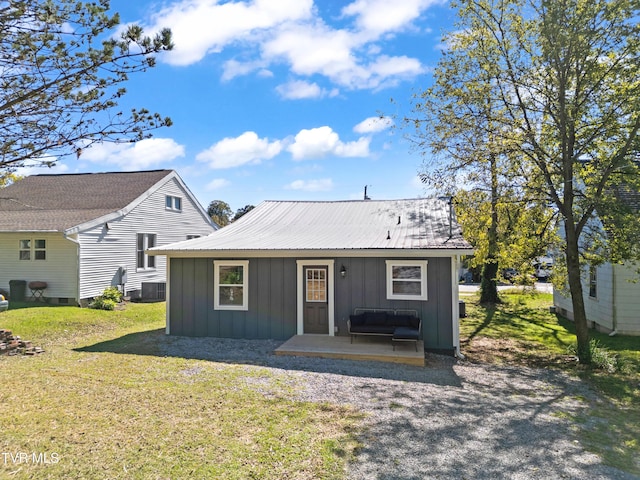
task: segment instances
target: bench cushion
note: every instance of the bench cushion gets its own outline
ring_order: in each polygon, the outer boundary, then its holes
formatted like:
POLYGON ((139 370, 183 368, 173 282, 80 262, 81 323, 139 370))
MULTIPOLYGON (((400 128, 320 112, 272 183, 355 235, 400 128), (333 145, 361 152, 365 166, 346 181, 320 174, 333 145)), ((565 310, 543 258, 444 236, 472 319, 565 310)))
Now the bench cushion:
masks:
POLYGON ((352 325, 350 331, 352 333, 375 334, 379 334, 392 335, 396 329, 396 327, 385 325, 360 325, 356 326, 352 325))
POLYGON ((365 318, 364 325, 371 326, 382 326, 387 324, 387 312, 365 312, 364 314, 365 318))
POLYGON ((359 326, 364 325, 365 321, 365 315, 363 314, 353 314, 349 316, 352 330, 354 329, 352 328, 359 326))
POLYGON ((405 327, 396 327, 393 333, 393 339, 406 340, 419 340, 419 331, 417 328, 405 327))
POLYGON ((399 314, 401 315, 390 316, 388 319, 388 323, 392 323, 394 325, 398 327, 409 327, 417 329, 419 327, 420 321, 416 316, 411 315, 407 315, 399 314))

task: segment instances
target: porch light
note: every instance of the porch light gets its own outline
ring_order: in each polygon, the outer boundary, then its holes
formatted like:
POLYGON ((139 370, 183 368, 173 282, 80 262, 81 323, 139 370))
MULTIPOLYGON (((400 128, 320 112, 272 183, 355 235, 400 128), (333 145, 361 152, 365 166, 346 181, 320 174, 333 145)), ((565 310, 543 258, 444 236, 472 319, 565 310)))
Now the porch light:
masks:
POLYGON ((343 265, 342 265, 340 270, 340 274, 342 278, 345 278, 346 276, 347 270, 345 266, 343 265))

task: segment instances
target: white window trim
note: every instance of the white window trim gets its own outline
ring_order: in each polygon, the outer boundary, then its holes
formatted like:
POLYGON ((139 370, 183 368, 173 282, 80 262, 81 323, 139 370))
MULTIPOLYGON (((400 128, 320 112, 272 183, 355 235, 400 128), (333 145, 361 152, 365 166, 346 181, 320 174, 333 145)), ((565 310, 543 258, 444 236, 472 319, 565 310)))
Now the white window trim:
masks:
POLYGON ((248 289, 249 281, 249 260, 219 260, 214 262, 214 310, 226 310, 247 311, 248 309, 249 287, 248 289), (243 282, 242 286, 243 290, 243 305, 220 305, 219 272, 221 266, 243 266, 243 282))
POLYGON ((169 211, 181 212, 182 210, 182 197, 179 197, 170 195, 166 195, 165 198, 165 209, 169 211), (176 208, 176 200, 180 200, 180 208, 176 208), (170 199, 170 206, 167 205, 167 199, 170 199))
POLYGON ((47 251, 48 253, 47 239, 40 238, 34 237, 29 238, 21 238, 19 241, 19 260, 23 262, 46 262, 48 257, 47 251), (45 248, 40 248, 36 247, 36 241, 45 241, 45 248), (24 259, 20 258, 20 252, 29 252, 29 259, 24 259), (36 252, 44 252, 45 259, 40 259, 36 258, 36 252), (21 241, 29 241, 29 248, 22 248, 21 241))
POLYGON ((428 260, 386 260, 386 274, 387 296, 387 300, 411 300, 424 301, 428 300, 427 279, 427 270, 428 260), (392 274, 394 266, 415 266, 421 268, 421 278, 419 281, 421 285, 421 295, 411 295, 393 294, 393 281, 392 274))
POLYGON ((154 259, 154 266, 149 266, 150 255, 147 254, 147 250, 157 245, 157 233, 146 233, 140 232, 136 234, 136 271, 142 272, 143 271, 154 271, 157 269, 156 265, 157 259, 154 259), (140 251, 138 248, 138 236, 143 234, 143 247, 142 251, 144 256, 144 264, 142 267, 138 266, 138 255, 140 251), (150 235, 154 237, 154 245, 149 246, 149 237, 150 235))

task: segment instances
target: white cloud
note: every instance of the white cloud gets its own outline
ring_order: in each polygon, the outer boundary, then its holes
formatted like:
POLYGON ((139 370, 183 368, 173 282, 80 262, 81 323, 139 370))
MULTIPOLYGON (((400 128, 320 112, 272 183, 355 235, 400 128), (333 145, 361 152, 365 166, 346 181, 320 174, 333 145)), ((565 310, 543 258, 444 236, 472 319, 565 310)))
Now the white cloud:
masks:
POLYGON ((386 117, 369 117, 358 124, 353 128, 354 132, 362 134, 375 133, 380 132, 389 128, 392 126, 393 122, 390 118, 386 117))
POLYGON ((295 80, 287 83, 279 85, 276 90, 282 98, 289 99, 320 98, 338 96, 339 90, 335 89, 328 91, 322 88, 316 83, 311 83, 300 80, 295 80))
POLYGON ((360 29, 373 35, 379 35, 386 32, 400 30, 409 25, 420 16, 421 12, 430 6, 437 4, 444 3, 440 0, 406 0, 391 2, 387 0, 357 0, 343 8, 342 14, 346 16, 356 16, 356 23, 360 29))
POLYGON ((365 157, 369 155, 369 147, 370 139, 363 137, 354 142, 349 142, 345 143, 340 140, 337 133, 327 126, 317 128, 301 130, 295 137, 294 141, 288 148, 292 155, 294 160, 302 160, 310 158, 320 158, 329 155, 334 155, 342 157, 365 157))
POLYGON ((57 157, 46 156, 36 160, 28 160, 24 162, 23 166, 16 169, 14 173, 21 176, 25 176, 43 174, 57 174, 66 173, 69 171, 69 167, 65 164, 60 162, 57 157), (51 167, 44 166, 42 162, 48 162, 53 163, 51 167))
POLYGON ((185 148, 170 138, 151 138, 132 143, 103 143, 95 144, 85 149, 80 156, 80 160, 96 163, 115 165, 127 171, 146 169, 160 165, 185 155, 185 148))
POLYGON ((383 55, 356 34, 345 30, 335 30, 321 23, 314 25, 294 25, 282 29, 263 45, 263 58, 269 62, 285 61, 296 75, 303 76, 322 75, 336 84, 349 89, 375 89, 397 84, 400 80, 413 78, 425 71, 419 60, 403 56, 393 56, 383 55))
POLYGON ((205 190, 207 191, 211 191, 221 189, 230 185, 232 183, 226 179, 220 178, 216 178, 211 181, 206 185, 205 190))
MULTIPOLYGON (((413 28, 413 24, 425 10, 444 0, 403 0, 399 2, 384 0, 356 0, 342 9, 343 28, 334 28, 319 17, 319 10, 314 7, 313 0, 248 0, 244 1, 200 0, 179 0, 154 15, 146 31, 152 32, 164 27, 172 28, 175 49, 162 55, 161 59, 173 65, 188 65, 200 61, 208 54, 221 52, 231 47, 237 50, 237 59, 227 60, 223 66, 222 81, 229 81, 239 76, 255 73, 260 76, 273 74, 271 67, 275 64, 283 64, 298 77, 324 76, 339 87, 350 89, 378 89, 396 85, 399 81, 411 80, 425 71, 418 59, 385 54, 383 40, 391 34, 413 28)), ((277 91, 286 99, 313 98, 335 95, 337 90, 333 88, 322 88, 316 85, 316 89, 284 90, 282 85, 277 91)), ((307 88, 316 84, 305 81, 307 88)))
POLYGON ((272 158, 279 154, 282 150, 283 146, 282 142, 278 140, 271 142, 266 138, 259 139, 257 133, 248 131, 235 138, 225 138, 213 145, 208 149, 199 153, 195 158, 200 161, 208 162, 210 167, 216 169, 232 168, 250 164, 258 164, 263 160, 267 160, 272 158))
POLYGON ((153 17, 153 26, 146 30, 155 31, 168 26, 172 31, 175 48, 164 56, 165 61, 174 65, 187 65, 197 62, 210 52, 218 52, 230 44, 248 37, 254 32, 273 28, 282 22, 300 20, 310 16, 313 4, 312 0, 255 0, 251 2, 230 2, 220 3, 216 0, 183 0, 163 9, 153 17))
POLYGON ((323 179, 309 180, 297 180, 285 186, 286 189, 307 191, 308 192, 312 192, 329 191, 333 188, 333 184, 332 179, 328 178, 323 179))

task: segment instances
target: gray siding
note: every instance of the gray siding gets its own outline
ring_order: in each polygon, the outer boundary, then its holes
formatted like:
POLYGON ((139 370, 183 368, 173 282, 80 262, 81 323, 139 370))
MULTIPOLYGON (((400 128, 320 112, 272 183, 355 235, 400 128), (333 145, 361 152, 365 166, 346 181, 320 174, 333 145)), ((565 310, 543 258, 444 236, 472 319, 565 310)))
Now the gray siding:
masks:
MULTIPOLYGON (((232 338, 287 339, 296 334, 297 319, 296 298, 296 258, 249 258, 249 300, 248 311, 222 311, 213 309, 213 258, 172 258, 170 268, 170 298, 169 309, 170 333, 176 335, 232 338)), ((362 307, 375 308, 416 309, 423 322, 423 335, 426 348, 451 350, 453 346, 451 272, 451 258, 428 258, 428 301, 386 300, 386 260, 394 257, 384 258, 335 258, 335 321, 339 335, 347 335, 347 319, 354 308, 362 307), (343 264, 347 270, 346 278, 341 277, 339 271, 343 264)))
POLYGON ((234 311, 214 310, 213 269, 213 259, 187 259, 173 258, 170 265, 170 296, 169 313, 171 334, 190 336, 207 336, 229 338, 287 339, 296 334, 296 266, 295 259, 268 258, 250 259, 248 292, 249 296, 248 311, 234 311))

